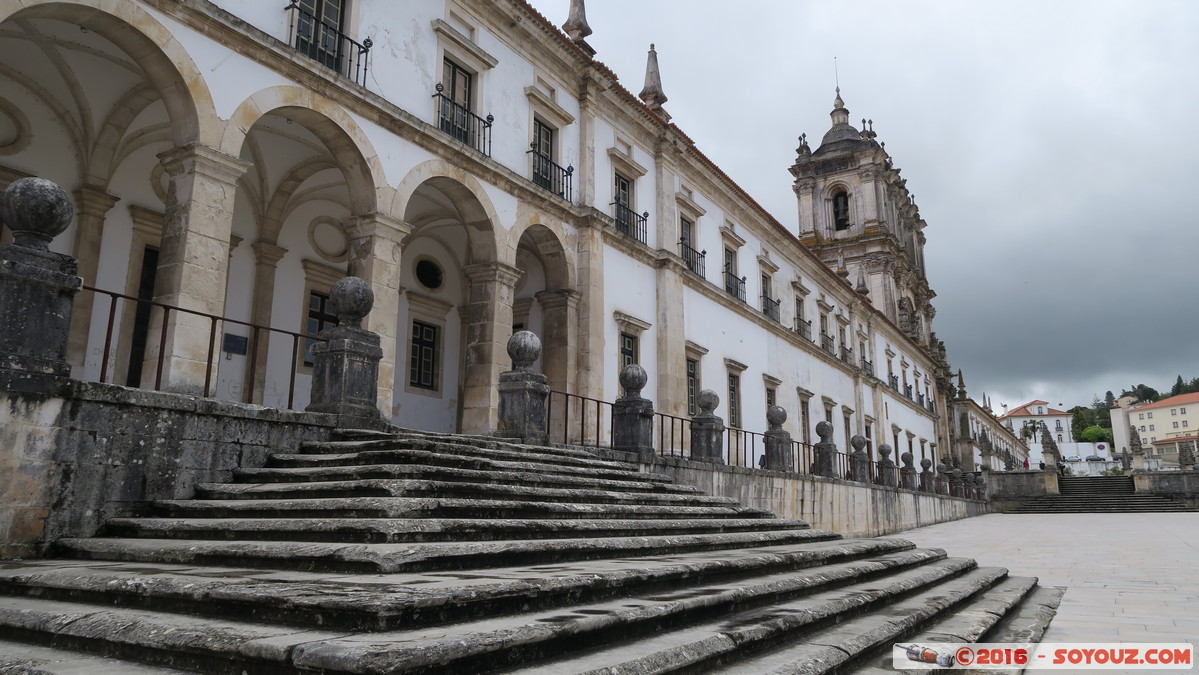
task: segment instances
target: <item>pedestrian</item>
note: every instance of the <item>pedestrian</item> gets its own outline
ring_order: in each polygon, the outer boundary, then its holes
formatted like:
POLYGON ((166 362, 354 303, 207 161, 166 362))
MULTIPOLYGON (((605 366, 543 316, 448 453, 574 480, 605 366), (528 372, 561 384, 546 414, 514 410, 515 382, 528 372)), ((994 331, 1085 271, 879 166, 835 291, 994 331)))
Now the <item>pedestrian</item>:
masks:
POLYGON ((1026 471, 1030 468, 1030 464, 1028 459, 1026 457, 1023 462, 1023 467, 1026 471))
POLYGON ((1042 460, 1039 464, 1039 469, 1042 471, 1046 470, 1045 469, 1045 464, 1042 460))

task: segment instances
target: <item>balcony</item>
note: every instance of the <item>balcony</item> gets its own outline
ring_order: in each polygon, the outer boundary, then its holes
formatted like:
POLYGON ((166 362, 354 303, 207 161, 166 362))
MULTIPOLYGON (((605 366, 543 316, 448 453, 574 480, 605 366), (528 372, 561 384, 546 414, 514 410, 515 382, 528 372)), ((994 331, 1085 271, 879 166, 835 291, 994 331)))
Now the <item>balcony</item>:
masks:
POLYGON ((797 319, 795 324, 794 331, 799 334, 805 339, 809 341, 813 341, 812 325, 812 321, 806 321, 801 319, 797 319))
POLYGON ((764 295, 761 298, 762 308, 762 312, 769 318, 776 322, 780 322, 780 301, 764 295))
POLYGON ((624 203, 618 201, 613 203, 616 228, 619 232, 632 237, 643 244, 647 243, 647 226, 648 212, 639 215, 624 203))
POLYGON ((536 149, 536 141, 530 144, 531 149, 526 153, 531 156, 532 170, 532 180, 535 184, 552 193, 569 201, 571 201, 573 166, 563 168, 546 155, 536 149))
POLYGON ((746 302, 746 280, 744 277, 738 278, 735 273, 726 268, 724 271, 724 285, 726 293, 742 302, 746 302))
POLYGON ((701 277, 705 276, 705 269, 706 251, 697 251, 684 241, 680 240, 679 244, 680 248, 680 255, 688 269, 701 277))
POLYGON ((900 391, 899 386, 899 382, 898 377, 893 375, 888 375, 888 386, 893 390, 898 393, 900 391))
POLYGON ((292 0, 285 9, 289 14, 289 41, 297 51, 361 85, 366 86, 369 50, 374 45, 369 37, 360 44, 342 33, 338 27, 319 19, 299 5, 297 0, 292 0))
POLYGON ((835 346, 835 341, 832 335, 821 333, 821 345, 824 350, 830 354, 836 355, 835 346))
POLYGON ((910 400, 913 400, 913 385, 909 384, 904 384, 904 396, 910 400))
POLYGON ((443 93, 444 87, 439 82, 436 86, 437 93, 433 96, 435 102, 438 128, 463 143, 487 156, 491 155, 491 130, 494 118, 491 114, 484 118, 477 116, 464 106, 452 100, 443 93))
POLYGON ((861 370, 866 374, 872 377, 874 376, 874 368, 872 362, 862 357, 861 362, 861 370))
POLYGON ((852 349, 842 346, 840 349, 840 358, 844 363, 852 365, 853 361, 853 354, 852 349))

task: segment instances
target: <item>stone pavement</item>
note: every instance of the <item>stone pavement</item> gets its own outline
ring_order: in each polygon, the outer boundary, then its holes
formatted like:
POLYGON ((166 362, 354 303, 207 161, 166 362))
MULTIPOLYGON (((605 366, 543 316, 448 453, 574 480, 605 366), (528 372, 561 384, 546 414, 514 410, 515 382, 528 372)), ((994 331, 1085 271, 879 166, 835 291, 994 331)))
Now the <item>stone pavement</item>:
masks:
POLYGON ((1043 642, 1186 642, 1199 644, 1199 513, 1117 513, 1113 514, 992 514, 911 530, 893 535, 926 547, 944 548, 951 556, 974 557, 980 565, 1007 567, 1012 575, 1037 576, 1042 586, 1060 586, 1068 588, 1043 642))

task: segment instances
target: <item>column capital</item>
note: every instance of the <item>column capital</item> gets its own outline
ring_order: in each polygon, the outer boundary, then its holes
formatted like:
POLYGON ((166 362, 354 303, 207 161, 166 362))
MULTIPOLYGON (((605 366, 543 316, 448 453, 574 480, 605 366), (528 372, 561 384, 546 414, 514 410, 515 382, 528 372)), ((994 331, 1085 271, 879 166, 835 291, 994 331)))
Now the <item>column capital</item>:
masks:
POLYGON ((490 262, 468 265, 462 269, 469 282, 485 282, 489 281, 501 283, 508 286, 514 287, 523 274, 519 269, 501 262, 490 262))
POLYGON ((176 176, 193 171, 201 173, 233 185, 252 165, 251 163, 207 146, 197 143, 189 144, 171 149, 158 154, 159 161, 170 175, 176 176))
POLYGON ((581 297, 581 293, 572 289, 552 289, 538 292, 534 294, 534 296, 543 309, 553 309, 567 307, 572 309, 576 308, 581 297))
POLYGON ((82 185, 72 192, 76 209, 76 213, 80 216, 90 216, 102 219, 110 209, 118 202, 119 198, 109 194, 103 187, 90 185, 82 185))
POLYGON ((408 236, 414 229, 412 225, 402 220, 380 212, 375 212, 343 218, 341 222, 351 240, 371 236, 381 237, 398 243, 408 236))
POLYGON ((257 264, 265 265, 275 267, 285 254, 288 253, 288 249, 283 248, 268 242, 260 241, 251 245, 257 264))

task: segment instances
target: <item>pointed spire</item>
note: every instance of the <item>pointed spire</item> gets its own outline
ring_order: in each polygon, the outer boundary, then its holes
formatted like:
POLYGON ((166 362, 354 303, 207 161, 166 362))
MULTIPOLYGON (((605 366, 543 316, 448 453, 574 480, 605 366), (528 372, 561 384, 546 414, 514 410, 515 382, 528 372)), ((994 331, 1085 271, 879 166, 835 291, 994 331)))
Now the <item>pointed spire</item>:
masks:
POLYGON ((857 285, 855 291, 864 296, 869 296, 870 291, 867 285, 864 272, 865 266, 861 265, 858 270, 859 274, 858 275, 857 285))
POLYGON ((958 383, 958 390, 957 397, 959 400, 963 400, 967 398, 967 393, 966 388, 964 382, 963 374, 960 368, 957 373, 958 383))
POLYGON ((830 115, 834 126, 841 125, 847 125, 849 122, 849 112, 844 103, 840 95, 839 85, 836 89, 836 96, 834 102, 834 108, 830 115))
POLYGON ((577 43, 581 42, 593 32, 587 22, 584 0, 571 0, 568 19, 562 26, 562 30, 567 33, 571 40, 577 43))
POLYGON ((639 96, 650 108, 668 120, 670 117, 661 106, 669 99, 663 92, 655 45, 651 44, 648 52, 646 73, 644 86, 639 96))

